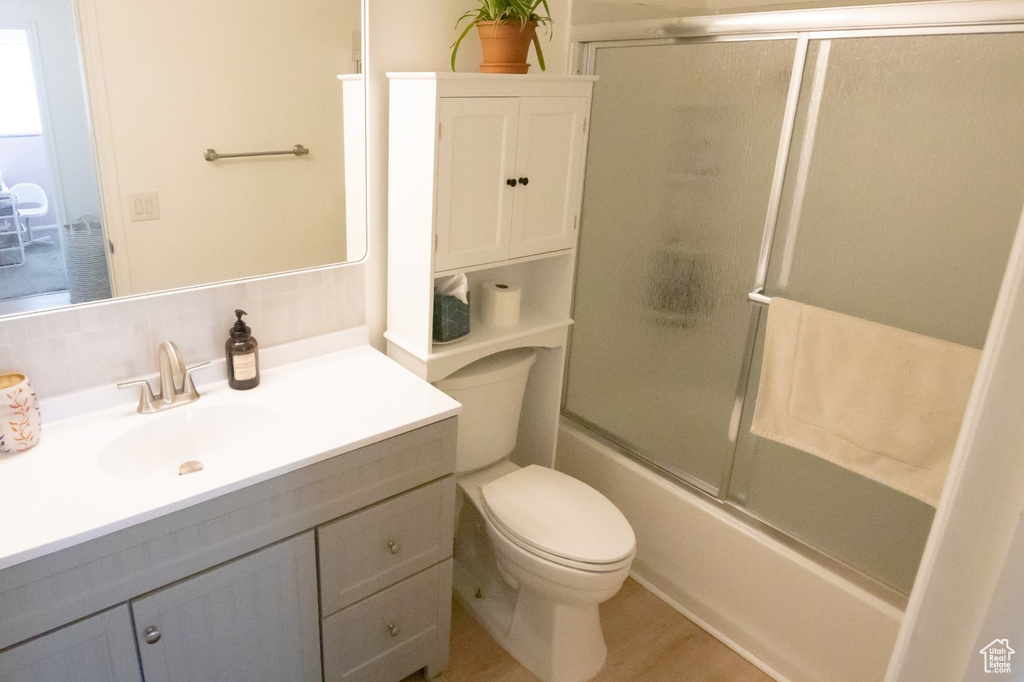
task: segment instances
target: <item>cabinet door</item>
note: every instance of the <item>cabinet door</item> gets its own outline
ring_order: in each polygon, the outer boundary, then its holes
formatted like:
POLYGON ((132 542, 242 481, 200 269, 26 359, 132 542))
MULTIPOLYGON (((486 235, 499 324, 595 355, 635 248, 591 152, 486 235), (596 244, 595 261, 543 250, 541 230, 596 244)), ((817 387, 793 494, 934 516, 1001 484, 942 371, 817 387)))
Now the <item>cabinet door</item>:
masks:
POLYGON ((516 257, 571 248, 575 240, 575 227, 580 195, 585 142, 584 126, 588 110, 588 99, 583 97, 522 98, 519 113, 520 120, 517 150, 515 201, 510 255, 516 257))
POLYGON ((142 682, 127 604, 105 611, 0 653, 0 682, 142 682))
POLYGON ((441 98, 439 105, 440 133, 436 187, 436 233, 435 272, 507 259, 511 235, 513 188, 507 182, 514 177, 519 103, 518 98, 441 98))
POLYGON ((321 679, 314 534, 310 531, 132 601, 132 608, 146 682, 314 682, 321 679))

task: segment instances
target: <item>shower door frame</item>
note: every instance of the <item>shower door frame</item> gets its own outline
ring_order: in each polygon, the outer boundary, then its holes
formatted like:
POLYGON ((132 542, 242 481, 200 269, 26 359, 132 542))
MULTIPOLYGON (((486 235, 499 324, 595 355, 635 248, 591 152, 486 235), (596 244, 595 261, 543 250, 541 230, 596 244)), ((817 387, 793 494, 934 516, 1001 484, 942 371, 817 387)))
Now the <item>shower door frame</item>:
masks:
MULTIPOLYGON (((998 33, 1024 33, 1024 0, 961 0, 954 2, 922 2, 914 4, 807 9, 575 26, 572 32, 571 73, 595 76, 597 50, 603 48, 769 40, 796 40, 795 53, 755 275, 749 293, 750 307, 747 335, 728 434, 733 449, 723 467, 717 490, 695 477, 643 457, 637 447, 566 409, 568 382, 563 383, 562 414, 621 453, 691 488, 770 534, 824 559, 829 565, 840 565, 889 595, 903 595, 895 589, 802 542, 729 500, 740 426, 762 309, 769 299, 763 295, 776 230, 810 41, 851 38, 998 33)), ((566 378, 571 355, 566 353, 566 378)), ((581 231, 586 216, 581 214, 581 231)))

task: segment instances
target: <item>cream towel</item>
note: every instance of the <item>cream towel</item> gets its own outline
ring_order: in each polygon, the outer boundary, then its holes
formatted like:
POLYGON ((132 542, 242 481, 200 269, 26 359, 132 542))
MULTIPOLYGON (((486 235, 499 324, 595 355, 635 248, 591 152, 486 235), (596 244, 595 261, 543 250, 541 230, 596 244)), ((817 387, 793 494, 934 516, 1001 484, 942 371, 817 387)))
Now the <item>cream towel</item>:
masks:
POLYGON ((752 433, 801 449, 936 506, 940 495, 980 358, 980 351, 971 348, 779 298, 771 298, 760 387, 751 429, 752 433))

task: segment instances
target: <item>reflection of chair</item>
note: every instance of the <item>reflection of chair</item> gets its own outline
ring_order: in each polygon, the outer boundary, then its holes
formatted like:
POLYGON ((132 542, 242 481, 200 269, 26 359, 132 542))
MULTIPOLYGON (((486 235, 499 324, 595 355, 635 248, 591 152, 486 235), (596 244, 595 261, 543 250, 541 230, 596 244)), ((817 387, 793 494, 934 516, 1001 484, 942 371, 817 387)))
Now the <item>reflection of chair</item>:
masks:
POLYGON ((18 216, 16 199, 11 193, 0 193, 0 267, 15 265, 20 265, 24 263, 24 248, 18 216))
POLYGON ((25 243, 34 243, 55 244, 50 236, 37 239, 33 237, 30 222, 30 218, 44 216, 48 211, 48 198, 42 187, 33 183, 18 183, 11 187, 9 191, 16 196, 18 213, 27 237, 25 243))

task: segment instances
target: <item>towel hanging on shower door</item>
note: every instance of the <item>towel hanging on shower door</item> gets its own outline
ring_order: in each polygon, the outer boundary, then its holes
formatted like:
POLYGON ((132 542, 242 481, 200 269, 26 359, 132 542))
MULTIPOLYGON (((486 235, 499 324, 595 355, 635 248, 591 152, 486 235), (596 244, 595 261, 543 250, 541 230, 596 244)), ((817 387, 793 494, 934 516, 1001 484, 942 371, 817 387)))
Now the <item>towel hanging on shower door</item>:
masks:
POLYGON ((775 297, 769 307, 763 366, 751 432, 810 453, 936 506, 940 496, 980 358, 979 350, 775 297))

